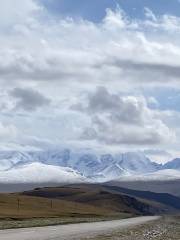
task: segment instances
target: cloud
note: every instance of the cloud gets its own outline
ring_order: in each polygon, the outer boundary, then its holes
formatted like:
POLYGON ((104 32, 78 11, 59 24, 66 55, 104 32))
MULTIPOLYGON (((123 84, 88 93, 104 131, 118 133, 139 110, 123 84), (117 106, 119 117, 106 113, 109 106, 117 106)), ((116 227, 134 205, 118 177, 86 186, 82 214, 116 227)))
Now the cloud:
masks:
POLYGON ((145 155, 149 157, 150 159, 159 163, 163 163, 163 164, 169 161, 170 161, 177 156, 176 154, 172 154, 166 151, 167 150, 153 149, 147 149, 143 151, 145 155))
POLYGON ((17 99, 16 104, 16 108, 18 109, 22 109, 26 111, 34 111, 42 107, 47 106, 50 104, 51 100, 41 94, 37 91, 32 89, 28 89, 16 88, 12 90, 10 94, 11 96, 17 99))
POLYGON ((139 76, 141 82, 147 82, 149 79, 150 83, 155 81, 160 83, 161 81, 163 82, 169 79, 174 80, 178 80, 180 75, 180 65, 176 64, 165 64, 157 63, 145 62, 141 62, 129 60, 112 59, 112 61, 109 60, 109 62, 104 64, 107 64, 107 66, 112 66, 121 69, 124 73, 124 75, 129 76, 129 80, 130 79, 133 81, 139 76), (145 79, 145 75, 147 76, 145 79))
POLYGON ((27 17, 31 16, 40 10, 40 6, 37 5, 34 0, 24 0, 23 2, 20 0, 6 0, 2 5, 0 11, 0 26, 3 27, 9 27, 15 24, 22 23, 25 19, 26 21, 27 17))
POLYGON ((144 8, 146 17, 155 22, 157 21, 157 17, 155 15, 152 10, 146 7, 144 8))
POLYGON ((110 93, 105 87, 99 87, 93 94, 89 94, 87 103, 83 104, 74 105, 72 109, 85 113, 91 116, 91 126, 84 129, 82 136, 83 139, 91 140, 96 140, 110 144, 121 144, 144 145, 151 145, 160 144, 167 141, 171 138, 172 139, 173 135, 172 131, 168 128, 160 118, 157 118, 156 112, 148 108, 146 100, 142 97, 128 96, 123 97, 118 94, 110 93))
MULTIPOLYGON (((114 120, 115 121, 126 123, 141 125, 142 123, 145 119, 144 112, 144 99, 139 99, 132 96, 126 97, 121 97, 120 95, 116 94, 112 94, 104 87, 98 87, 94 93, 88 95, 88 102, 87 106, 79 105, 81 104, 75 105, 71 109, 83 110, 87 111, 93 115, 94 113, 103 114, 101 115, 108 113, 108 117, 114 120)), ((149 115, 149 111, 146 111, 146 114, 149 115)))
MULTIPOLYGON (((40 1, 27 0, 23 1, 17 0, 7 0, 5 5, 0 10, 0 29, 1 37, 0 42, 1 46, 0 53, 0 82, 2 95, 0 97, 4 106, 1 116, 4 122, 17 126, 21 133, 18 143, 23 142, 23 135, 32 136, 38 139, 48 139, 53 143, 63 139, 76 142, 82 141, 87 143, 84 139, 89 140, 88 144, 98 142, 97 144, 123 146, 130 148, 134 147, 143 148, 149 145, 156 145, 169 148, 178 148, 178 142, 173 146, 173 140, 179 131, 178 127, 177 114, 171 115, 171 120, 162 110, 163 101, 156 96, 148 95, 148 101, 145 93, 158 87, 180 88, 179 80, 180 72, 180 45, 179 41, 180 33, 180 18, 169 15, 156 15, 149 9, 145 9, 145 18, 136 20, 130 17, 119 7, 114 11, 107 10, 106 15, 102 21, 98 23, 88 21, 84 19, 57 17, 44 8, 40 1), (14 107, 18 109, 32 112, 30 114, 17 111, 13 112, 14 107), (45 108, 48 105, 48 115, 45 108), (96 89, 97 85, 102 87, 96 89), (170 143, 166 144, 170 138, 170 143)), ((9 142, 12 137, 9 133, 9 142)), ((29 145, 34 145, 32 140, 29 145)))
POLYGON ((5 139, 5 141, 9 139, 9 138, 14 139, 17 135, 18 132, 16 127, 14 125, 10 124, 5 124, 1 122, 0 123, 0 138, 3 142, 5 139))
POLYGON ((180 20, 178 17, 166 15, 155 17, 151 11, 146 9, 147 20, 137 20, 129 18, 119 7, 115 12, 109 9, 105 17, 101 23, 97 24, 83 20, 55 18, 47 12, 40 8, 39 15, 34 15, 33 20, 17 23, 13 25, 13 29, 10 36, 3 35, 1 42, 2 48, 0 52, 0 81, 23 81, 28 80, 28 82, 47 81, 51 80, 55 84, 71 84, 72 82, 79 83, 86 85, 92 82, 92 84, 103 83, 110 84, 112 81, 127 85, 129 88, 133 85, 141 86, 142 83, 147 85, 170 84, 174 86, 178 86, 180 70, 180 43, 175 40, 179 38, 180 30, 179 26, 180 20), (43 15, 52 21, 44 21, 43 15), (172 40, 170 34, 175 34, 172 40), (10 43, 5 43, 8 37, 10 43), (32 48, 27 48, 28 44, 32 48))

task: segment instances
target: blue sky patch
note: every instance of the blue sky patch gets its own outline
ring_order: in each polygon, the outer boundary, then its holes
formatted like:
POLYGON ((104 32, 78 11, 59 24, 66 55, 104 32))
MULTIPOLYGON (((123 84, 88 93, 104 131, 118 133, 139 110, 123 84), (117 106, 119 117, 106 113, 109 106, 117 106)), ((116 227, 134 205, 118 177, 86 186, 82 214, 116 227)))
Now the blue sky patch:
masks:
POLYGON ((68 16, 77 18, 81 17, 87 20, 97 22, 101 21, 105 14, 107 8, 116 9, 117 4, 123 8, 128 15, 134 18, 144 18, 144 8, 147 7, 151 9, 156 15, 168 14, 180 16, 180 2, 177 0, 139 0, 133 1, 135 0, 42 0, 43 4, 48 10, 48 11, 57 16, 68 16))

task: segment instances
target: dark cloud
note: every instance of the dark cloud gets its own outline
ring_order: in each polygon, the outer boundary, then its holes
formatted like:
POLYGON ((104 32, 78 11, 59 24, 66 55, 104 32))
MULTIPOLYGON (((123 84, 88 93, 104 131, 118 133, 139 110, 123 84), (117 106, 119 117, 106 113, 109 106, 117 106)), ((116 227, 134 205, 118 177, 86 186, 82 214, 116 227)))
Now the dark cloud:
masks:
POLYGON ((148 83, 157 82, 155 83, 162 82, 162 81, 167 82, 174 79, 179 81, 180 73, 180 65, 176 64, 155 63, 153 63, 145 61, 143 62, 132 60, 117 58, 111 58, 113 59, 108 59, 100 64, 95 65, 94 67, 98 69, 102 69, 108 67, 113 67, 118 68, 122 71, 122 75, 127 79, 127 75, 129 80, 138 82, 141 81, 148 83), (147 81, 150 79, 150 82, 147 81))
POLYGON ((147 149, 143 151, 146 155, 150 155, 155 156, 159 155, 160 156, 164 156, 171 157, 171 154, 168 152, 163 150, 155 149, 147 149))
POLYGON ((10 94, 12 97, 16 98, 16 108, 25 110, 26 111, 34 111, 41 107, 43 107, 49 105, 51 101, 46 97, 42 95, 42 94, 35 90, 31 89, 16 88, 12 90, 10 94))
MULTIPOLYGON (((0 64, 0 71, 1 79, 14 79, 16 80, 27 79, 35 81, 37 80, 42 81, 48 81, 49 79, 61 81, 73 80, 74 81, 83 81, 85 84, 84 78, 91 79, 92 81, 92 71, 94 74, 94 82, 97 82, 96 76, 99 76, 99 80, 103 82, 105 77, 107 82, 111 80, 124 82, 124 81, 128 80, 136 84, 143 82, 147 84, 155 83, 157 84, 162 82, 167 83, 172 80, 179 81, 180 77, 180 65, 172 63, 171 64, 161 63, 154 63, 146 61, 142 62, 138 60, 125 59, 121 58, 110 57, 103 55, 98 56, 104 60, 100 61, 95 59, 93 64, 85 60, 83 56, 77 56, 79 62, 69 57, 65 59, 61 56, 48 56, 39 62, 38 63, 35 56, 30 56, 33 58, 28 60, 27 56, 23 56, 16 58, 13 56, 11 56, 12 61, 5 65, 0 64), (119 72, 118 76, 115 76, 115 79, 111 79, 113 72, 112 68, 116 68, 119 72), (106 76, 107 71, 110 75, 106 76)), ((91 58, 91 55, 86 57, 91 58)))
POLYGON ((91 140, 95 140, 109 144, 153 145, 162 143, 170 136, 170 132, 167 126, 158 118, 154 115, 153 110, 149 109, 147 105, 146 100, 142 97, 136 98, 138 97, 130 96, 123 97, 118 94, 113 94, 109 92, 106 88, 100 87, 92 94, 88 94, 88 98, 87 103, 83 104, 78 104, 72 109, 88 114, 91 118, 91 125, 87 128, 85 128, 82 135, 82 139, 91 140))
POLYGON ((105 87, 98 87, 94 93, 88 94, 87 106, 79 103, 76 105, 72 106, 72 109, 80 111, 85 111, 91 114, 107 114, 108 112, 109 119, 119 122, 124 122, 130 124, 136 124, 140 125, 143 121, 143 108, 144 106, 142 100, 140 101, 134 97, 124 98, 119 95, 121 94, 113 94, 108 91, 105 87))
POLYGON ((83 131, 82 138, 82 139, 89 140, 97 140, 97 141, 105 143, 109 145, 146 145, 156 145, 160 144, 164 141, 164 137, 161 132, 154 128, 149 129, 136 127, 132 128, 127 125, 126 126, 119 124, 114 124, 113 122, 107 125, 102 121, 99 121, 99 123, 94 124, 94 128, 87 128, 83 131))

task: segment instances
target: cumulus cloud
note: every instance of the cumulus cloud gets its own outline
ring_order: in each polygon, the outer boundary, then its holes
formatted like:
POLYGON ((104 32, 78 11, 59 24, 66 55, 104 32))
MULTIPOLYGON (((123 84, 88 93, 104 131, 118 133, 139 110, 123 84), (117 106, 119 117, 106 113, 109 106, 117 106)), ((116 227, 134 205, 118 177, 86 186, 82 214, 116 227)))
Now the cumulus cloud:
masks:
POLYGON ((172 160, 176 155, 171 154, 165 150, 155 149, 147 149, 143 151, 146 156, 147 156, 154 161, 156 161, 160 163, 164 163, 172 160))
POLYGON ((108 10, 104 19, 98 24, 82 19, 61 18, 48 13, 48 9, 44 10, 39 1, 27 0, 7 0, 0 10, 0 29, 1 37, 0 42, 1 46, 0 53, 0 81, 3 92, 2 102, 7 103, 3 115, 3 120, 18 125, 23 135, 36 135, 37 139, 46 138, 53 142, 60 137, 68 140, 79 141, 79 134, 83 142, 85 138, 91 142, 98 141, 103 144, 126 145, 127 149, 131 145, 138 145, 138 147, 146 145, 162 145, 169 139, 174 139, 174 131, 178 132, 174 122, 179 126, 176 113, 172 116, 173 121, 169 119, 164 112, 158 110, 159 105, 152 97, 146 100, 145 89, 168 86, 172 88, 179 88, 180 64, 180 45, 179 41, 180 33, 180 18, 168 15, 157 16, 149 9, 145 8, 145 19, 132 19, 118 7, 116 11, 108 10), (31 112, 31 123, 29 123, 27 117, 17 111, 12 118, 13 103, 19 109, 31 112), (49 114, 44 111, 34 111, 49 106, 49 114), (87 91, 92 92, 88 94, 87 99, 82 97, 87 91), (156 105, 156 110, 149 109, 152 104, 156 105), (94 92, 92 91, 98 86, 103 86, 94 92), (121 96, 118 91, 124 92, 121 96), (135 92, 140 93, 136 97, 135 92), (76 110, 75 115, 72 111, 76 110), (53 104, 50 104, 52 98, 53 104))
POLYGON ((27 15, 29 17, 33 14, 40 11, 40 6, 37 5, 34 0, 24 0, 22 4, 22 1, 20 0, 8 0, 4 2, 3 3, 0 10, 0 26, 3 27, 10 27, 15 24, 20 24, 25 20, 27 19, 27 15))
POLYGON ((163 122, 160 118, 157 118, 157 114, 152 110, 148 108, 147 103, 144 97, 126 96, 123 97, 118 94, 110 93, 105 87, 99 87, 93 94, 89 94, 87 103, 75 105, 71 108, 91 115, 91 125, 83 131, 82 138, 88 140, 93 139, 110 144, 123 144, 146 145, 151 145, 160 144, 168 140, 173 137, 173 133, 171 131, 163 122))
MULTIPOLYGON (((73 108, 78 110, 85 110, 92 114, 97 113, 102 115, 108 113, 108 117, 113 120, 115 121, 133 124, 141 125, 145 120, 145 115, 144 117, 145 109, 145 101, 143 97, 139 99, 133 96, 123 97, 117 94, 112 94, 104 87, 98 87, 94 93, 88 95, 88 101, 87 106, 83 106, 82 104, 74 105, 73 108)), ((148 111, 146 111, 146 115, 150 115, 148 111)))
POLYGON ((32 89, 28 89, 16 88, 12 90, 10 94, 15 98, 17 99, 16 104, 16 108, 18 109, 22 109, 26 111, 32 111, 36 110, 41 107, 48 106, 50 103, 50 99, 49 99, 41 94, 37 91, 32 89))
MULTIPOLYGON (((93 81, 94 84, 106 82, 108 83, 113 82, 126 83, 131 80, 131 84, 138 84, 142 83, 149 84, 166 84, 174 82, 173 84, 179 82, 180 66, 178 63, 180 59, 180 44, 175 39, 179 37, 180 31, 179 25, 180 19, 176 17, 165 15, 157 18, 150 10, 146 9, 147 20, 137 20, 131 19, 118 7, 116 11, 108 10, 106 16, 103 21, 99 24, 92 23, 84 20, 62 19, 52 19, 52 21, 42 21, 34 15, 33 21, 27 21, 13 25, 13 35, 8 39, 12 39, 13 43, 6 44, 5 40, 0 43, 4 48, 0 52, 0 68, 1 80, 8 79, 14 80, 43 81, 59 81, 67 84, 72 81, 87 84, 93 81), (174 36, 173 41, 169 34, 173 32, 174 36), (26 47, 30 44, 31 48, 26 47), (21 43, 19 46, 19 38, 21 43), (158 37, 161 33, 161 38, 158 37)), ((44 10, 43 14, 48 14, 44 10)))

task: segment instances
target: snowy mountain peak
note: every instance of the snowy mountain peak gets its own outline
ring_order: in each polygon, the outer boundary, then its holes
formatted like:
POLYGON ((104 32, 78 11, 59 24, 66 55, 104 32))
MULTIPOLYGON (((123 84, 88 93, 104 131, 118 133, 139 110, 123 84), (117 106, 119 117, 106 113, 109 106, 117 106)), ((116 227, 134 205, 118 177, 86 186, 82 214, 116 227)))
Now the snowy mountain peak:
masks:
POLYGON ((4 171, 0 173, 0 183, 52 183, 67 183, 80 182, 85 181, 85 178, 84 178, 78 173, 72 169, 60 167, 58 166, 46 165, 41 163, 35 162, 37 163, 32 163, 13 168, 7 171, 4 171))
POLYGON ((123 168, 132 172, 141 173, 148 172, 152 172, 158 170, 159 165, 152 162, 143 154, 139 152, 135 153, 136 152, 127 152, 129 153, 122 154, 120 157, 119 165, 123 168))
POLYGON ((167 163, 162 167, 165 169, 175 169, 175 170, 179 169, 180 171, 180 158, 177 158, 167 163))
POLYGON ((180 169, 180 159, 176 159, 168 163, 163 166, 153 162, 142 153, 140 152, 129 152, 121 154, 101 154, 88 150, 77 151, 68 149, 64 149, 60 150, 38 151, 24 152, 12 151, 4 152, 6 151, 0 152, 0 181, 7 179, 14 180, 14 174, 20 178, 28 180, 32 177, 34 181, 39 181, 38 174, 34 174, 40 171, 46 173, 45 178, 54 180, 56 178, 57 182, 63 181, 63 176, 69 176, 74 180, 77 176, 78 180, 82 178, 95 181, 104 181, 137 175, 144 175, 158 172, 159 170, 168 169, 180 169))

